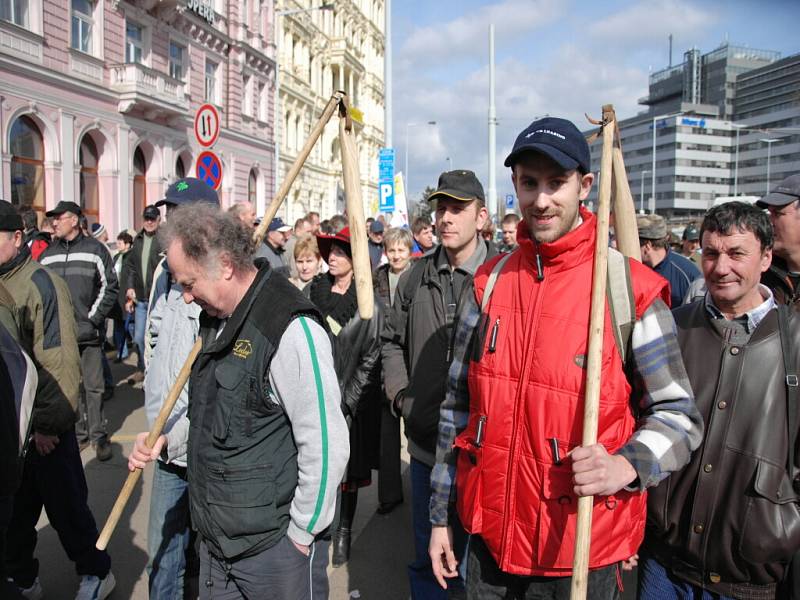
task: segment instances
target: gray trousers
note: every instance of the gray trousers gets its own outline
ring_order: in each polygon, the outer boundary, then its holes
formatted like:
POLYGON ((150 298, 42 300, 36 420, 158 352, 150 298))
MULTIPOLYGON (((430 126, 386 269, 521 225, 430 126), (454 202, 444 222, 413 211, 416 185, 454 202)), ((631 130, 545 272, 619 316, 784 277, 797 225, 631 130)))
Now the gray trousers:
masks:
POLYGON ((220 559, 210 553, 205 542, 200 545, 199 600, 228 600, 269 598, 276 600, 327 600, 329 591, 327 569, 330 541, 318 540, 312 543, 310 557, 302 554, 286 535, 277 544, 253 556, 237 560, 231 563, 220 559))
POLYGON ((82 381, 82 392, 79 397, 79 420, 76 426, 76 434, 79 442, 87 440, 94 444, 104 442, 107 438, 107 425, 104 415, 102 398, 105 387, 102 364, 102 346, 79 346, 82 381))

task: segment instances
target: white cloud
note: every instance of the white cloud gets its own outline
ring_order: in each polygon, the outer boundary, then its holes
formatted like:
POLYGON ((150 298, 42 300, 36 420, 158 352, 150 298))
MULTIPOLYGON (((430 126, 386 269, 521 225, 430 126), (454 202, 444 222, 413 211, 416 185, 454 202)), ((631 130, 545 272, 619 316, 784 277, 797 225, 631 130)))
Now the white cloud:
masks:
POLYGON ((697 43, 704 32, 719 19, 719 11, 706 10, 697 5, 681 0, 649 0, 641 2, 635 2, 631 6, 600 20, 590 23, 587 28, 588 37, 595 42, 609 44, 603 49, 615 54, 632 48, 637 48, 644 44, 651 48, 655 40, 663 39, 666 46, 666 38, 671 33, 674 37, 674 47, 677 49, 697 43))
POLYGON ((495 28, 496 44, 513 40, 524 34, 528 34, 561 16, 564 4, 555 0, 505 0, 498 3, 487 5, 446 23, 414 29, 402 44, 399 55, 402 61, 431 63, 467 59, 486 55, 488 46, 488 24, 494 22, 495 28))

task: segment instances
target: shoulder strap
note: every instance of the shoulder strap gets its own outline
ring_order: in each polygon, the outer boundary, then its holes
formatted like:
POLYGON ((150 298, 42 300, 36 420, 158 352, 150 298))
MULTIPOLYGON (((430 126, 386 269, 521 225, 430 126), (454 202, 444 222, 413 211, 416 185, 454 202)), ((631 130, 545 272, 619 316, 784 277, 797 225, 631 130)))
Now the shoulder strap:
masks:
POLYGON ((624 255, 615 249, 609 247, 608 252, 607 287, 607 296, 613 331, 617 347, 624 363, 627 362, 631 335, 636 318, 635 302, 633 293, 629 261, 624 255))
POLYGON ((513 252, 504 255, 493 267, 488 279, 483 295, 481 305, 481 312, 483 313, 488 305, 496 282, 503 267, 513 253, 513 252))
POLYGON ((790 480, 793 480, 795 447, 797 430, 798 398, 798 379, 793 345, 790 343, 788 321, 788 307, 784 305, 777 306, 778 313, 779 329, 785 373, 785 379, 787 394, 787 420, 789 447, 787 463, 787 470, 790 480))

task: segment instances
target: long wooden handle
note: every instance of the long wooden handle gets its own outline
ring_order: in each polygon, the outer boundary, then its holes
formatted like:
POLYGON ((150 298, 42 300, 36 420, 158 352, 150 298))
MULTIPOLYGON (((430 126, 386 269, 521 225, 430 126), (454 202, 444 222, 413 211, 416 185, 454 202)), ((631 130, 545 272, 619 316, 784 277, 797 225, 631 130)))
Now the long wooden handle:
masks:
MULTIPOLYGON (((201 339, 198 338, 193 346, 159 413, 146 439, 147 448, 152 448, 162 431, 190 375, 192 366, 202 347, 201 339)), ((133 491, 142 473, 142 469, 136 469, 129 473, 121 491, 103 528, 96 543, 96 549, 105 550, 112 534, 133 491)))
POLYGON ((635 207, 626 172, 621 148, 615 145, 613 149, 613 178, 614 188, 613 201, 616 237, 618 250, 624 255, 641 261, 641 251, 636 220, 635 207))
MULTIPOLYGON (((332 96, 302 149, 295 160, 277 194, 270 205, 261 223, 256 229, 253 235, 256 246, 261 243, 269 225, 297 176, 315 143, 338 105, 346 95, 342 92, 336 92, 332 96)), ((201 349, 201 340, 198 338, 191 350, 158 415, 146 440, 147 447, 151 448, 161 434, 178 398, 190 375, 192 366, 201 349)), ((142 473, 142 469, 136 469, 128 475, 109 516, 96 543, 96 549, 105 550, 112 534, 133 491, 142 473)))
POLYGON ((373 317, 374 304, 371 266, 368 249, 368 244, 362 200, 358 153, 352 129, 348 130, 346 126, 346 118, 342 115, 339 122, 339 133, 342 161, 344 184, 352 251, 353 265, 359 313, 362 319, 367 320, 373 317))
MULTIPOLYGON (((266 211, 261 222, 254 232, 254 239, 258 245, 265 236, 270 223, 275 216, 279 208, 319 137, 339 104, 346 96, 344 92, 336 91, 331 97, 325 107, 316 125, 310 134, 292 166, 288 172, 278 191, 266 211)), ((276 164, 276 177, 279 166, 276 164)))
MULTIPOLYGON (((606 294, 607 260, 612 169, 613 131, 613 108, 609 113, 604 106, 603 119, 603 138, 597 218, 597 226, 593 273, 589 335, 587 354, 587 376, 584 401, 583 446, 596 444, 597 436, 606 294)), ((585 600, 588 587, 588 572, 590 549, 593 496, 582 496, 578 500, 577 526, 570 600, 585 600)))

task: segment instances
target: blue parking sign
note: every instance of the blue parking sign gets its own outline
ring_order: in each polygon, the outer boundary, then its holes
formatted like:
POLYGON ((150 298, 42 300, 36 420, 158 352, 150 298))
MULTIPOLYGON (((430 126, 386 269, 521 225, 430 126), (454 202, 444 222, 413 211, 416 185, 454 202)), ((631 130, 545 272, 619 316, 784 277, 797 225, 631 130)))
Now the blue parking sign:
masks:
POLYGON ((379 151, 379 211, 384 212, 393 212, 395 209, 394 184, 394 168, 395 150, 392 148, 381 148, 379 151))

